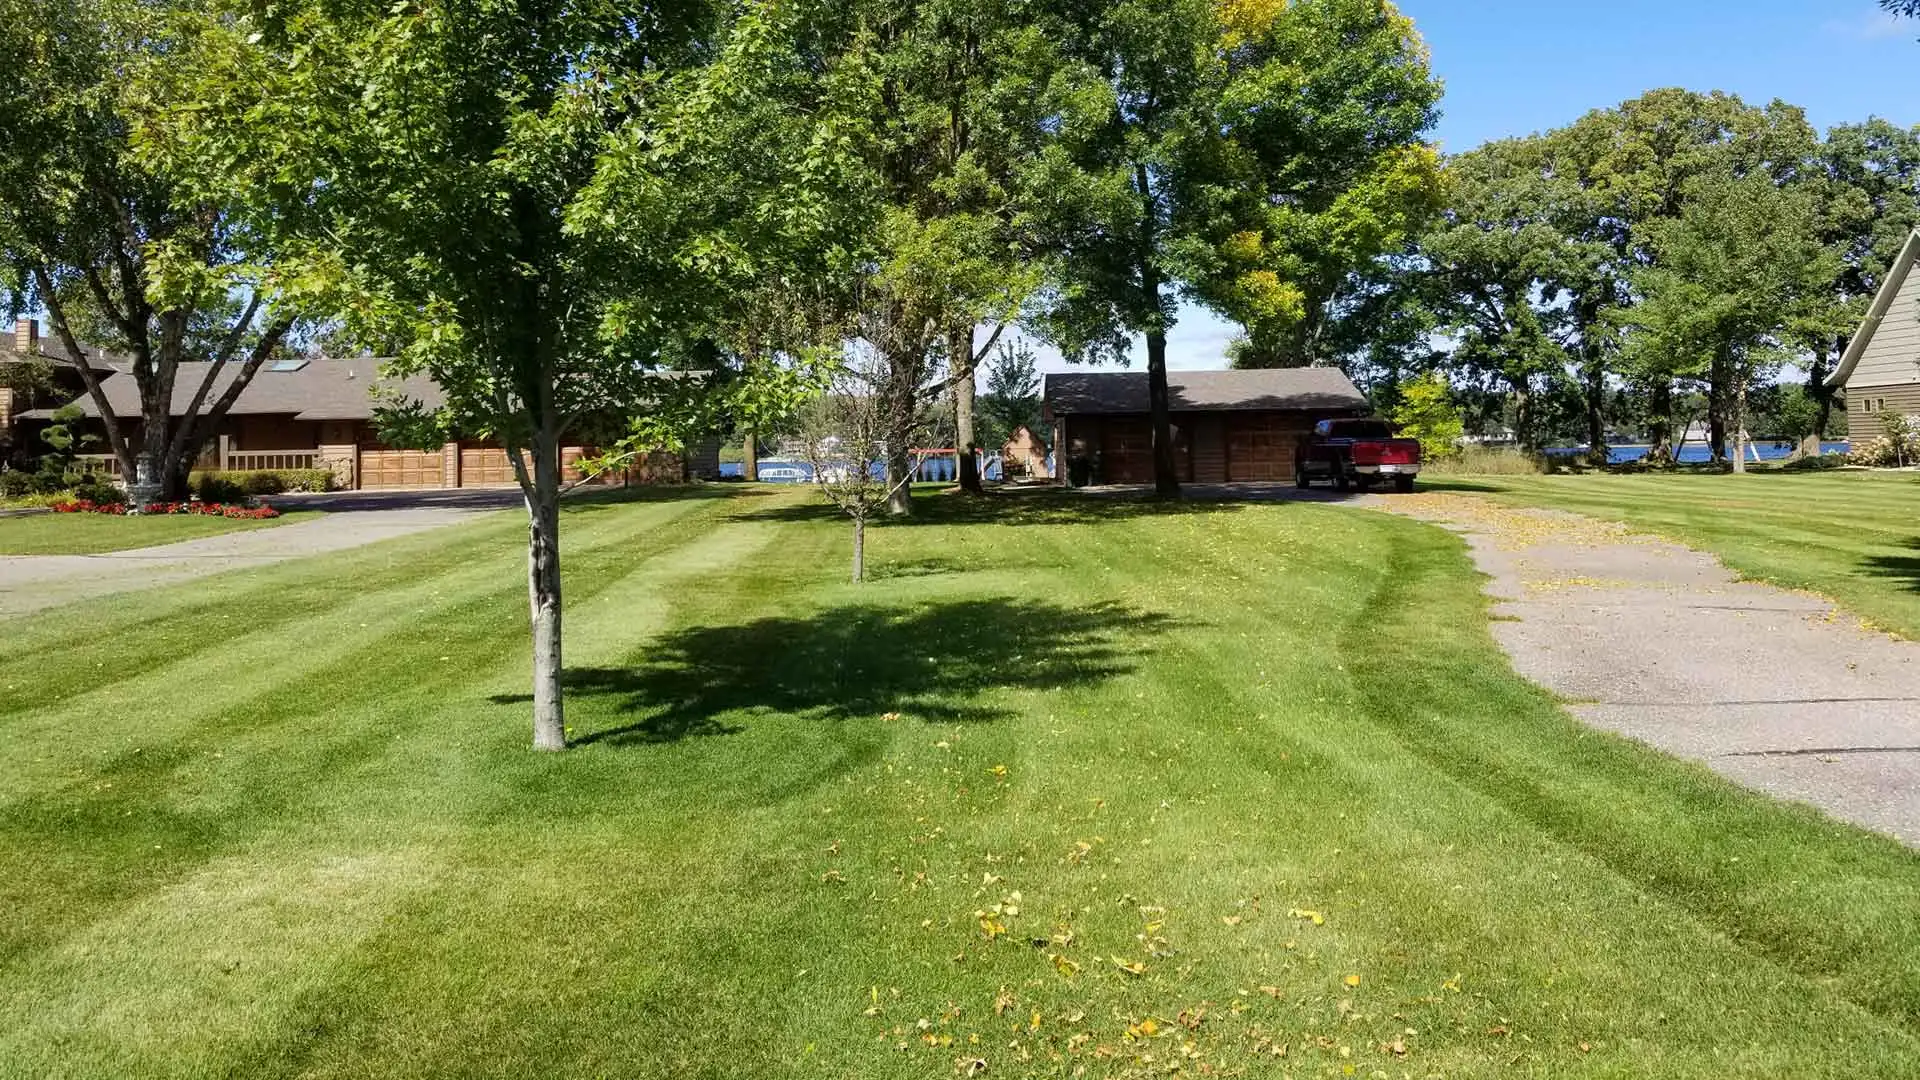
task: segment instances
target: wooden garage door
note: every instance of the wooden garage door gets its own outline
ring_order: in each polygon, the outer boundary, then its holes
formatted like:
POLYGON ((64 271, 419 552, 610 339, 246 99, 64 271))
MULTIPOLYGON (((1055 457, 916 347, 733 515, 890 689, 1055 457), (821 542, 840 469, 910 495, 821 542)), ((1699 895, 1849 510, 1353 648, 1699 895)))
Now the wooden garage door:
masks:
MULTIPOLYGON (((1149 418, 1107 417, 1103 422, 1101 442, 1101 482, 1108 484, 1150 484, 1154 482, 1152 426, 1149 418)), ((1175 462, 1179 481, 1192 482, 1192 459, 1186 429, 1178 423, 1172 426, 1175 462)))
POLYGON ((460 483, 462 487, 503 487, 518 484, 506 452, 503 448, 462 447, 460 451, 460 483))
POLYGON ((1266 482, 1292 480, 1296 442, 1306 428, 1306 420, 1284 414, 1237 413, 1228 415, 1226 426, 1228 478, 1230 482, 1266 482))
POLYGON ((443 486, 443 459, 441 453, 404 450, 363 450, 359 454, 359 486, 364 489, 419 488, 443 486))

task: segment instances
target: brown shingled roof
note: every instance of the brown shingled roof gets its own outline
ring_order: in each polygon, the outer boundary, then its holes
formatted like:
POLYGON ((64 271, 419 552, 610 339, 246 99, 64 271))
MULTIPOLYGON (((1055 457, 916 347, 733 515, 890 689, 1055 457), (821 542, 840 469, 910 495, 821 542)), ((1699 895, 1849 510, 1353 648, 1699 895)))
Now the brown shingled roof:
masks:
MULTIPOLYGON (((439 408, 444 399, 439 387, 423 375, 400 380, 378 378, 378 360, 362 359, 318 359, 305 362, 298 370, 278 371, 263 366, 236 400, 228 415, 289 415, 301 420, 370 420, 375 404, 371 392, 375 387, 399 390, 403 396, 431 408, 439 408)), ((116 416, 138 419, 141 414, 137 385, 130 374, 116 373, 102 381, 102 388, 116 416)), ((182 362, 173 387, 172 413, 183 415, 211 365, 205 362, 182 362)), ((232 362, 222 369, 206 399, 211 403, 226 389, 241 366, 232 362)), ((100 414, 90 395, 82 395, 74 402, 87 417, 100 414)))
MULTIPOLYGON (((1170 409, 1175 412, 1294 410, 1336 412, 1368 410, 1369 402, 1338 368, 1315 367, 1307 368, 1215 371, 1178 371, 1169 373, 1170 409)), ((1042 397, 1049 416, 1104 414, 1141 414, 1149 411, 1148 375, 1144 372, 1074 372, 1046 375, 1042 397)))

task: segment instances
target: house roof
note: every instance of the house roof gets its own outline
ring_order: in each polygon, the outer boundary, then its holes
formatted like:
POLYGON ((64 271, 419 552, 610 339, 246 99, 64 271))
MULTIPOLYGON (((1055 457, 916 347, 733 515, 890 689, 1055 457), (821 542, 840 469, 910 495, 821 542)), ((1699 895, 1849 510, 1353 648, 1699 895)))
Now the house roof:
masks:
MULTIPOLYGON (((1368 401, 1339 369, 1326 367, 1308 368, 1169 372, 1170 410, 1178 412, 1299 410, 1308 411, 1339 411, 1368 409, 1368 401)), ((1150 409, 1148 374, 1130 372, 1076 372, 1046 375, 1042 398, 1050 416, 1147 413, 1150 409)))
POLYGON ((1910 234, 1881 285, 1861 325, 1857 330, 1834 373, 1827 380, 1827 386, 1844 388, 1896 300, 1911 270, 1920 256, 1920 229, 1910 234))
MULTIPOLYGON (((260 369, 234 403, 228 415, 286 415, 302 420, 370 420, 375 405, 373 389, 394 390, 432 410, 445 401, 439 387, 424 375, 398 380, 379 378, 377 359, 352 359, 316 359, 305 362, 296 370, 274 370, 272 365, 260 369)), ((132 374, 117 372, 102 381, 102 389, 116 416, 137 419, 141 414, 138 389, 132 374)), ((183 416, 211 365, 206 362, 182 362, 173 389, 171 413, 183 416)), ((206 400, 212 402, 231 384, 241 365, 230 362, 218 374, 206 400)), ((83 395, 74 402, 87 417, 100 415, 91 395, 83 395)), ((33 418, 46 410, 23 414, 33 418)))

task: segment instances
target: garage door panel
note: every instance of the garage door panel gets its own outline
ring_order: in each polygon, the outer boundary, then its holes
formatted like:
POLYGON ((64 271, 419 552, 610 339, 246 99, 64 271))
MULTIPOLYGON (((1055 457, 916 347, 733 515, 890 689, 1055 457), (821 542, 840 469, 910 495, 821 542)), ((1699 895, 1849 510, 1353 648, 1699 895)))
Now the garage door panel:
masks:
POLYGON ((441 453, 403 450, 361 450, 359 458, 359 486, 363 489, 423 488, 443 486, 443 459, 441 453))
POLYGON ((1296 442, 1306 430, 1306 420, 1287 416, 1254 413, 1229 415, 1226 427, 1228 476, 1231 482, 1273 482, 1291 480, 1293 473, 1296 442))
MULTIPOLYGON (((1154 466, 1152 424, 1149 418, 1110 418, 1103 425, 1101 442, 1102 482, 1110 484, 1150 484, 1154 482, 1154 466)), ((1171 426, 1177 478, 1184 483, 1193 481, 1193 466, 1186 423, 1176 423, 1171 426)))

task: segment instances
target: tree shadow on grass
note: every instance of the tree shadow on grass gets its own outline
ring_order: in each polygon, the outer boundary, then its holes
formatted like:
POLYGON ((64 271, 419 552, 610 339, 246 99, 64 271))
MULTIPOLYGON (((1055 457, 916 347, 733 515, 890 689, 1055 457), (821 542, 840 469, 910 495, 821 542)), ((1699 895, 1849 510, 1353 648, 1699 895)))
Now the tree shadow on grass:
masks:
MULTIPOLYGON (((1862 560, 1861 565, 1871 575, 1892 580, 1907 591, 1920 593, 1920 555, 1872 555, 1862 560)), ((1904 547, 1920 553, 1920 536, 1905 541, 1904 547)))
MULTIPOLYGON (((893 713, 924 722, 984 722, 1007 718, 1013 711, 986 698, 1000 690, 1048 690, 1088 685, 1129 673, 1151 652, 1155 640, 1175 625, 1172 617, 1110 605, 1078 609, 1035 600, 984 599, 914 607, 847 607, 804 617, 770 617, 739 625, 689 628, 667 635, 647 646, 634 666, 569 669, 564 678, 568 695, 578 699, 612 699, 613 711, 633 719, 580 737, 578 744, 632 745, 673 742, 696 736, 731 734, 742 730, 730 720, 744 713, 790 714, 818 720, 876 719, 893 713)), ((525 694, 494 697, 496 703, 526 702, 525 694)))

